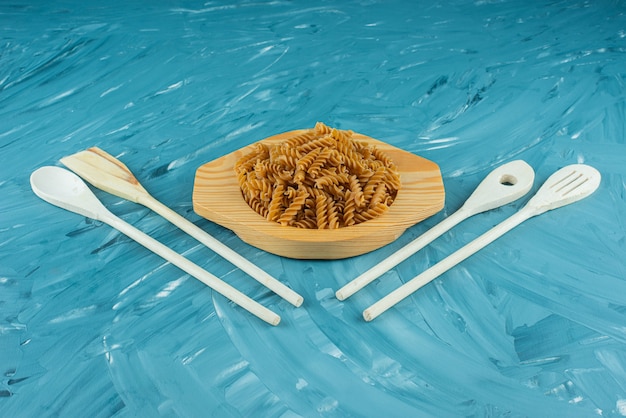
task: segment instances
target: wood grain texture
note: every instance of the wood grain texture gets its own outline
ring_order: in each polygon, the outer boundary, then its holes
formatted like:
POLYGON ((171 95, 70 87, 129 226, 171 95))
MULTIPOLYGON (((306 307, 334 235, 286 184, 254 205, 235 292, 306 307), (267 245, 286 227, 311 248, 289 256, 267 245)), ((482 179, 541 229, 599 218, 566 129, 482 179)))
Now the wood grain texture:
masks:
MULTIPOLYGON (((438 165, 431 161, 378 140, 355 132, 353 139, 375 145, 391 157, 398 167, 402 185, 393 204, 387 212, 378 218, 352 226, 331 230, 312 230, 280 225, 265 219, 248 206, 242 196, 233 167, 237 160, 254 149, 255 143, 198 167, 196 173, 193 191, 193 206, 196 213, 235 232, 246 243, 274 254, 297 259, 341 259, 366 253, 393 242, 409 227, 436 213, 443 208, 445 195, 444 186, 438 165)), ((269 145, 281 142, 305 130, 295 130, 270 137, 260 141, 269 145)))

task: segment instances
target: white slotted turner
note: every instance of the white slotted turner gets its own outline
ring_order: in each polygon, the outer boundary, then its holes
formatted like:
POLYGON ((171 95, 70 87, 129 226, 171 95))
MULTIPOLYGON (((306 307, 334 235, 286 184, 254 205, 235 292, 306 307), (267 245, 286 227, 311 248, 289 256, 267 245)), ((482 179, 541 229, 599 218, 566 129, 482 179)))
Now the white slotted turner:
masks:
POLYGON ((439 262, 404 284, 363 311, 363 316, 366 321, 371 321, 402 300, 442 274, 478 251, 526 220, 530 218, 551 210, 573 203, 590 195, 598 188, 601 180, 601 174, 593 167, 582 164, 573 164, 565 167, 552 174, 538 191, 523 208, 502 222, 439 262))
POLYGON ((534 171, 531 166, 521 160, 515 160, 502 165, 490 172, 477 187, 471 195, 459 209, 423 234, 336 291, 337 299, 344 300, 364 287, 381 275, 406 259, 418 251, 462 221, 477 214, 503 206, 516 200, 525 195, 532 187, 534 180, 534 171))

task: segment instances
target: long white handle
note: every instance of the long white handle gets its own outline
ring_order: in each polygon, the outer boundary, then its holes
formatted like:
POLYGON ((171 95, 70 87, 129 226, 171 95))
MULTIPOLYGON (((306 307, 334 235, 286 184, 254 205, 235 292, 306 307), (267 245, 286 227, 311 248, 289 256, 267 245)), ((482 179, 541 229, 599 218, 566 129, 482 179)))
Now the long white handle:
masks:
POLYGON ((183 217, 148 194, 137 199, 139 203, 151 209, 163 217, 237 267, 296 307, 302 306, 303 301, 303 297, 233 250, 210 235, 183 217))
POLYGON ((527 219, 535 214, 531 211, 522 209, 447 257, 404 284, 364 310, 363 316, 366 321, 371 321, 399 302, 442 274, 489 244, 527 219))
POLYGON ((399 264, 462 221, 473 214, 466 211, 461 208, 429 230, 382 261, 339 289, 336 293, 337 299, 344 300, 352 295, 395 266, 399 264))
POLYGON ((277 325, 280 321, 280 316, 242 293, 163 244, 134 227, 115 215, 109 212, 106 216, 101 216, 99 219, 108 224, 155 253, 197 279, 251 313, 266 322, 272 325, 277 325))

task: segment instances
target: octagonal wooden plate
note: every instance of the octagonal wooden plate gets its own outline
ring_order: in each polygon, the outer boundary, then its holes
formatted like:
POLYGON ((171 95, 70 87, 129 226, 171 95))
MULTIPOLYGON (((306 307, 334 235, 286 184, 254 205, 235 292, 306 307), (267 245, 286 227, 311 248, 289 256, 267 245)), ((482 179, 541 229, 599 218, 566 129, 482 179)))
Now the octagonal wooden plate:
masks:
MULTIPOLYGON (((270 222, 250 208, 243 199, 234 169, 235 162, 254 149, 254 143, 201 166, 196 171, 192 198, 194 211, 201 216, 233 231, 246 243, 274 254, 297 259, 341 259, 366 253, 393 242, 409 227, 436 213, 443 208, 445 195, 443 183, 438 165, 431 161, 365 135, 354 133, 353 139, 373 144, 394 160, 400 174, 401 187, 393 203, 383 216, 356 225, 330 230, 303 229, 270 222)), ((295 130, 270 137, 260 141, 269 145, 281 142, 305 130, 295 130)))

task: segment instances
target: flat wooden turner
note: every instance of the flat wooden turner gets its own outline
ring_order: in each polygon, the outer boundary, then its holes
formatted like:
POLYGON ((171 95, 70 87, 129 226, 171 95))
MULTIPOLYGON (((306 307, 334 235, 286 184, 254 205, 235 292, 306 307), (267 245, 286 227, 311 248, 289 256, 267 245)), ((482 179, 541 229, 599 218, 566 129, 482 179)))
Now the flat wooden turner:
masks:
POLYGON ((157 213, 236 266, 262 284, 298 308, 303 302, 303 297, 230 248, 213 237, 151 196, 143 187, 128 168, 119 160, 97 147, 93 147, 84 151, 62 158, 62 163, 95 187, 112 194, 147 207, 157 213))

